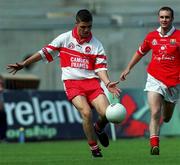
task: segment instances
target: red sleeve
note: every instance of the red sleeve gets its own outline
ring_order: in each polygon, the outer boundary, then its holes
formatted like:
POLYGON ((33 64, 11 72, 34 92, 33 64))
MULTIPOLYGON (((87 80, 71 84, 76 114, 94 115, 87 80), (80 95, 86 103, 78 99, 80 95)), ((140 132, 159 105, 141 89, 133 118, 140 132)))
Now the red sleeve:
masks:
POLYGON ((150 40, 149 33, 145 38, 144 40, 140 45, 138 50, 136 51, 137 53, 138 54, 142 56, 143 56, 151 49, 150 40))

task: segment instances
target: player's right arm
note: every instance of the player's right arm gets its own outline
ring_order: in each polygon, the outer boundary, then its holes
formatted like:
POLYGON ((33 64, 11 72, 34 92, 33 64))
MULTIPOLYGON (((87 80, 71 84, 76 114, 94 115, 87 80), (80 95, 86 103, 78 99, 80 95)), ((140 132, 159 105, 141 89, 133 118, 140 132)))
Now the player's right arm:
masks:
POLYGON ((131 69, 141 60, 141 58, 147 54, 151 48, 150 39, 150 32, 145 38, 144 40, 139 47, 139 48, 134 54, 130 61, 125 69, 121 74, 120 76, 120 80, 124 81, 125 79, 126 81, 126 76, 130 73, 131 69))
POLYGON ((126 81, 126 76, 130 73, 131 69, 138 63, 143 56, 139 55, 136 51, 135 53, 130 61, 125 69, 121 74, 120 76, 120 80, 124 81, 125 79, 126 81))
POLYGON ((18 62, 14 64, 8 64, 7 67, 8 72, 14 74, 12 75, 16 74, 16 72, 22 69, 26 66, 36 62, 40 61, 42 58, 41 54, 38 52, 34 54, 25 60, 21 62, 18 62))

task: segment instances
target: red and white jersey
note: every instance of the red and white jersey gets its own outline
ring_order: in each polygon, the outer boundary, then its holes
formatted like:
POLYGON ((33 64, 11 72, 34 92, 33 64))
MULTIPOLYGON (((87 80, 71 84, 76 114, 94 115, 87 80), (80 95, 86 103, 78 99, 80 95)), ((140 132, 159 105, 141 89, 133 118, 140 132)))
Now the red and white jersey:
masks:
POLYGON ((71 79, 75 80, 84 79, 96 78, 97 77, 96 72, 103 70, 107 70, 107 61, 104 49, 100 41, 99 41, 93 36, 89 36, 91 37, 85 41, 87 42, 78 42, 78 38, 77 38, 75 33, 73 32, 77 29, 73 29, 72 31, 67 32, 60 35, 56 38, 49 44, 41 49, 39 52, 41 55, 44 61, 48 63, 49 62, 53 61, 55 58, 59 57, 60 62, 60 66, 62 69, 62 80, 66 80, 71 79))
POLYGON ((162 36, 161 31, 161 27, 155 31, 148 33, 143 42, 137 51, 138 54, 142 56, 146 54, 149 50, 152 50, 152 57, 150 62, 147 68, 147 72, 151 75, 158 80, 162 82, 168 87, 175 86, 180 83, 180 30, 178 30, 173 27, 172 28, 165 36, 162 36))

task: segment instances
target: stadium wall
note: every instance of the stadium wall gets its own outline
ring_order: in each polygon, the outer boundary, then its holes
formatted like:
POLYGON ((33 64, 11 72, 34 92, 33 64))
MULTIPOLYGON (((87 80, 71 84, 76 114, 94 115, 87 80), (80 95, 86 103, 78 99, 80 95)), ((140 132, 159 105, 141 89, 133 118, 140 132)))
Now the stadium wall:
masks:
MULTIPOLYGON (((27 1, 21 0, 0 0, 0 22, 1 20, 0 29, 0 47, 1 51, 0 62, 0 73, 7 73, 6 68, 6 64, 17 62, 23 60, 26 56, 35 52, 51 41, 58 35, 73 28, 74 24, 74 14, 81 8, 88 8, 93 12, 94 18, 94 23, 93 32, 97 37, 104 44, 108 57, 110 76, 113 80, 118 80, 121 71, 126 65, 136 49, 145 36, 147 32, 152 30, 158 27, 156 15, 159 8, 163 5, 171 5, 175 10, 175 25, 180 28, 179 17, 179 0, 171 1, 157 0, 147 1, 137 0, 136 2, 132 0, 114 0, 110 1, 106 0, 91 1, 87 0, 80 0, 76 1, 70 0, 51 0, 53 1, 45 0, 44 1, 38 0, 27 1)), ((29 74, 29 73, 37 75, 41 81, 39 89, 46 90, 62 90, 63 88, 60 77, 61 71, 57 66, 58 64, 58 60, 48 65, 38 64, 40 65, 35 65, 30 69, 21 71, 20 73, 29 74)), ((127 81, 120 84, 120 88, 144 88, 144 85, 146 77, 145 69, 149 59, 147 55, 136 67, 132 72, 127 81)))

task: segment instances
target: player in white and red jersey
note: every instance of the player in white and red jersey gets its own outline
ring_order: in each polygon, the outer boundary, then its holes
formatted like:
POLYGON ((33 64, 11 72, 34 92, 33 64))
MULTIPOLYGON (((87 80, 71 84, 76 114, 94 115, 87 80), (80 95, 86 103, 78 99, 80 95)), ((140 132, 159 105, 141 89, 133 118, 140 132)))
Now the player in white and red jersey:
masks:
POLYGON ((76 24, 73 30, 62 34, 55 38, 51 43, 44 47, 39 51, 24 61, 19 63, 13 64, 9 64, 7 68, 9 72, 15 74, 19 70, 23 68, 28 65, 38 61, 43 60, 48 63, 52 61, 56 58, 60 58, 60 66, 62 70, 62 79, 64 83, 65 91, 68 98, 80 113, 82 117, 83 122, 83 126, 84 132, 87 138, 93 157, 102 157, 99 146, 96 139, 96 135, 98 136, 99 140, 104 147, 108 147, 109 143, 108 137, 104 130, 105 127, 108 122, 105 116, 105 111, 109 103, 107 98, 105 95, 103 90, 100 85, 100 81, 104 82, 108 90, 115 95, 119 97, 120 89, 115 86, 118 82, 111 82, 108 75, 107 70, 107 58, 105 54, 104 49, 100 41, 99 41, 93 36, 91 32, 92 24, 92 15, 88 10, 84 9, 79 11, 76 16, 76 24), (99 115, 98 121, 93 125, 92 118, 92 106, 95 108, 99 115))
POLYGON ((159 155, 159 138, 160 126, 161 110, 163 115, 163 122, 169 122, 172 116, 175 105, 179 97, 180 89, 180 30, 176 29, 172 24, 174 17, 174 13, 172 9, 168 7, 162 7, 158 12, 160 26, 158 29, 152 32, 148 33, 143 42, 135 53, 133 57, 126 68, 122 73, 120 77, 121 80, 125 80, 130 71, 134 66, 134 65, 138 63, 143 56, 147 54, 152 49, 152 55, 151 60, 147 68, 147 73, 148 73, 146 86, 144 91, 147 91, 148 99, 149 104, 151 112, 151 118, 149 126, 150 135, 151 155, 159 155))

